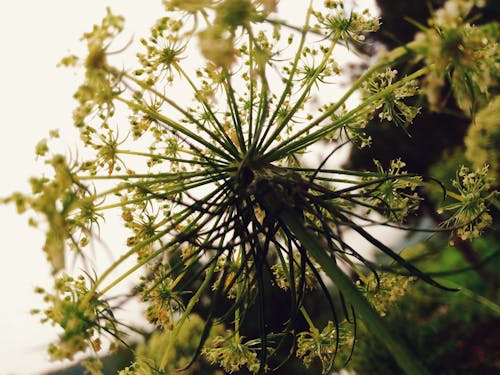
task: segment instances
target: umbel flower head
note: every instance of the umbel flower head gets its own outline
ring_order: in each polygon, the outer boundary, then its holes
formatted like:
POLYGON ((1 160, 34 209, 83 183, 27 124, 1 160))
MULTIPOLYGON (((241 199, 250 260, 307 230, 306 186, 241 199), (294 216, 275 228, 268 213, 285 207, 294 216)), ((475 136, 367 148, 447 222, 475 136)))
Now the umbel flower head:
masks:
POLYGON ((486 103, 492 89, 497 86, 500 69, 498 43, 500 35, 498 23, 492 23, 481 26, 476 26, 468 22, 467 18, 473 7, 482 2, 471 0, 448 0, 441 9, 436 10, 433 16, 429 21, 429 26, 416 35, 415 44, 417 53, 424 58, 430 72, 424 81, 424 86, 430 105, 438 109, 442 104, 442 90, 447 79, 450 83, 455 98, 459 107, 467 114, 473 114, 486 103))
MULTIPOLYGON (((172 332, 161 356, 155 360, 155 371, 166 370, 176 338, 198 303, 204 303, 208 311, 195 356, 201 353, 230 372, 245 368, 257 374, 270 369, 281 349, 297 338, 294 330, 300 318, 308 320, 310 331, 297 335, 301 346, 297 355, 310 364, 317 356, 325 373, 331 369, 339 343, 340 322, 346 320, 353 322, 351 311, 359 314, 393 353, 401 367, 421 369, 421 365, 391 332, 384 330, 382 320, 338 265, 346 267, 363 279, 365 269, 376 273, 376 267, 344 238, 345 231, 353 230, 411 274, 435 286, 443 287, 369 233, 365 227, 379 223, 400 227, 419 206, 418 188, 423 178, 404 172, 404 162, 397 160, 372 172, 343 171, 326 167, 338 148, 323 141, 330 138, 342 143, 364 141, 362 127, 373 115, 406 127, 419 111, 405 101, 418 92, 417 80, 428 72, 426 67, 400 77, 390 67, 390 61, 410 57, 410 49, 399 48, 366 71, 340 99, 316 106, 313 99, 324 93, 340 70, 335 57, 335 49, 363 39, 364 33, 376 30, 379 23, 364 13, 347 12, 336 2, 328 1, 324 10, 307 7, 303 25, 290 25, 276 16, 276 1, 164 1, 167 12, 152 28, 150 38, 141 40, 146 52, 138 54, 139 66, 129 70, 113 66, 113 40, 123 27, 123 19, 108 12, 102 23, 84 35, 89 55, 82 59, 73 56, 63 59, 62 64, 85 68, 85 80, 76 93, 75 125, 91 155, 84 160, 69 160, 61 155, 51 156, 47 141, 38 145, 36 153, 54 167, 54 176, 32 180, 32 196, 16 193, 9 198, 22 212, 28 207, 44 216, 48 225, 45 251, 56 275, 66 268, 68 253, 87 259, 87 245, 106 214, 118 210, 130 235, 119 258, 85 288, 79 283, 64 283, 80 329, 74 330, 57 314, 48 317, 65 330, 62 349, 55 350, 58 358, 71 358, 76 351, 87 349, 95 333, 107 332, 119 337, 118 332, 100 324, 113 308, 102 304, 111 289, 136 271, 142 270, 142 280, 135 290, 148 305, 147 315, 152 324, 172 332), (286 293, 290 299, 289 318, 278 332, 271 332, 266 321, 272 307, 267 299, 270 289, 286 293), (322 332, 313 326, 304 303, 304 296, 311 290, 322 294, 333 319, 322 332), (327 158, 313 168, 301 162, 301 155, 317 143, 332 149, 327 158), (227 335, 206 344, 212 327, 221 321, 228 325, 227 335), (186 56, 195 52, 199 42, 205 61, 193 69, 186 56), (258 323, 259 336, 248 338, 239 333, 250 321, 258 323), (348 109, 347 101, 357 90, 365 90, 362 102, 348 109), (127 261, 136 258, 136 264, 118 276, 113 273, 127 261), (116 116, 117 108, 128 113, 130 125, 124 125, 116 116), (336 299, 328 286, 331 281, 341 293, 336 299), (130 131, 135 142, 120 137, 130 131), (78 345, 67 348, 74 338, 78 345), (220 306, 230 306, 221 314, 220 306)), ((61 298, 49 296, 47 301, 55 306, 47 311, 60 311, 61 298)), ((129 374, 144 366, 147 361, 127 369, 129 374)))
POLYGON ((463 240, 477 237, 487 228, 491 226, 492 222, 492 217, 488 212, 489 201, 496 195, 496 191, 489 191, 491 181, 488 176, 488 166, 486 165, 479 169, 473 170, 463 166, 458 172, 453 184, 458 191, 458 194, 450 194, 455 201, 443 209, 453 212, 451 216, 444 224, 455 228, 456 234, 463 240))

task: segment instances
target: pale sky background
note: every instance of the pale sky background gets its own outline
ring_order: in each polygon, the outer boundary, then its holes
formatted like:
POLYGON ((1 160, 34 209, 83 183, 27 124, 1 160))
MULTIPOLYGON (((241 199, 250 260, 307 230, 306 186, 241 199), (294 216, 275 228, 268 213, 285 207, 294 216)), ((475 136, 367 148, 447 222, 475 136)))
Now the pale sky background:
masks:
MULTIPOLYGON (((0 67, 0 125, 2 133, 0 140, 0 169, 3 175, 0 187, 0 197, 17 190, 28 191, 28 178, 33 175, 40 175, 41 167, 34 159, 34 148, 38 141, 47 136, 49 130, 57 128, 63 130, 72 127, 71 111, 74 106, 72 95, 80 81, 72 71, 55 67, 61 57, 82 47, 79 37, 101 19, 107 6, 126 17, 128 34, 144 35, 162 10, 160 0, 137 1, 71 0, 0 0, 0 46, 1 50, 0 67)), ((60 367, 61 363, 49 364, 46 352, 47 345, 55 338, 54 330, 48 325, 41 325, 36 317, 29 315, 29 310, 40 305, 40 297, 32 293, 35 285, 51 286, 49 268, 41 248, 43 241, 43 232, 27 226, 28 215, 19 216, 12 206, 0 206, 0 233, 1 237, 0 290, 1 305, 0 320, 0 375, 17 374, 23 375, 38 374, 50 367, 60 367)), ((74 148, 76 142, 67 148, 74 148)))
MULTIPOLYGON (((70 139, 72 126, 71 112, 74 106, 72 95, 81 80, 72 71, 55 67, 63 55, 81 50, 80 36, 100 20, 105 13, 106 6, 110 6, 115 13, 124 15, 126 19, 125 35, 138 37, 146 35, 149 28, 163 12, 160 0, 127 1, 121 0, 0 0, 0 79, 0 169, 3 175, 0 186, 0 198, 16 191, 29 191, 28 177, 41 174, 41 165, 35 161, 34 150, 39 140, 47 136, 49 130, 57 128, 70 139)), ((0 206, 1 261, 0 266, 0 296, 1 300, 0 325, 0 375, 18 374, 22 375, 39 374, 47 369, 60 367, 61 363, 49 364, 46 352, 47 345, 57 337, 52 327, 40 324, 37 317, 29 316, 29 310, 40 306, 40 297, 32 292, 35 285, 51 286, 49 267, 41 250, 43 242, 43 231, 27 227, 28 215, 18 216, 13 206, 0 206)), ((67 143, 68 149, 75 149, 76 141, 67 143)), ((368 7, 373 1, 357 1, 368 7)), ((283 0, 290 3, 296 0, 283 0)))

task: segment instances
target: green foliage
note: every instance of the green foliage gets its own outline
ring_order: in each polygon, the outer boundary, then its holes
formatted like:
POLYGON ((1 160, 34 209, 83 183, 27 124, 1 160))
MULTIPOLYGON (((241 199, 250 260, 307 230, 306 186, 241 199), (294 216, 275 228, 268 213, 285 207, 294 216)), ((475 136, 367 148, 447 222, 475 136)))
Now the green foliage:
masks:
MULTIPOLYGON (((404 295, 394 301, 386 316, 391 328, 407 341, 432 373, 448 374, 495 373, 499 370, 497 361, 498 353, 498 323, 500 315, 500 306, 487 297, 496 292, 492 283, 487 283, 472 269, 467 269, 467 265, 454 249, 449 248, 444 252, 435 250, 445 245, 439 241, 431 241, 411 249, 413 256, 420 255, 433 251, 435 255, 424 261, 434 265, 434 270, 465 270, 458 273, 451 272, 445 277, 451 282, 461 286, 461 291, 452 293, 444 292, 419 282, 412 284, 404 295)), ((359 374, 400 374, 400 370, 388 351, 381 345, 380 341, 371 334, 368 326, 361 324, 358 331, 357 347, 348 366, 359 374)), ((484 251, 495 257, 487 266, 486 270, 495 270, 498 266, 498 256, 491 252, 491 241, 481 244, 474 242, 476 248, 485 247, 484 251)), ((498 302, 498 296, 493 296, 494 300, 498 302)))

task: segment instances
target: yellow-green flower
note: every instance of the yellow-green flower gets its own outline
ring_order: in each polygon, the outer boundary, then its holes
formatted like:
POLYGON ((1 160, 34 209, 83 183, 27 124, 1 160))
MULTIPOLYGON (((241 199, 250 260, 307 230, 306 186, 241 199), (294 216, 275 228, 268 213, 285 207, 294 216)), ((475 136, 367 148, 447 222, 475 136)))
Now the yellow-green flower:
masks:
POLYGON ((422 56, 430 71, 425 80, 423 88, 432 108, 437 109, 441 107, 443 98, 442 92, 446 79, 450 82, 453 93, 459 107, 465 112, 469 114, 476 112, 485 102, 492 87, 498 84, 498 79, 500 68, 498 43, 500 32, 498 24, 493 23, 482 26, 478 26, 468 23, 467 17, 474 4, 472 0, 449 0, 442 9, 435 12, 434 16, 429 22, 429 27, 416 35, 415 49, 418 55, 422 56))
POLYGON ((475 168, 479 168, 485 165, 489 165, 489 175, 494 185, 498 186, 498 180, 500 169, 500 96, 495 96, 490 103, 475 116, 471 125, 468 129, 465 141, 466 150, 465 155, 475 168))

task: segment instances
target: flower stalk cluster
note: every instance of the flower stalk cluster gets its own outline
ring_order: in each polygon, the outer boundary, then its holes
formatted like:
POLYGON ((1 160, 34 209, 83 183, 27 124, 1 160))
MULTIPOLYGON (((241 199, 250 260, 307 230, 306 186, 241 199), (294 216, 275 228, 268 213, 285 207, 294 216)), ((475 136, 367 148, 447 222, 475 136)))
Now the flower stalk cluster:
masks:
MULTIPOLYGON (((42 215, 48 227, 44 249, 56 276, 65 270, 69 253, 87 260, 87 246, 106 215, 118 213, 130 234, 118 259, 86 286, 84 279, 59 278, 55 294, 45 294, 50 307, 44 315, 65 331, 59 344, 50 348, 54 359, 73 358, 75 352, 99 349, 99 333, 119 336, 111 302, 105 302, 113 288, 135 272, 142 271, 141 285, 135 290, 147 305, 146 314, 151 324, 169 333, 169 340, 154 362, 144 360, 129 367, 123 374, 146 373, 144 367, 166 372, 178 336, 200 302, 209 306, 192 362, 202 353, 206 359, 232 373, 245 367, 254 374, 270 371, 283 347, 297 340, 297 354, 308 366, 318 356, 325 374, 331 370, 340 344, 339 326, 353 309, 372 328, 408 373, 427 373, 420 363, 390 331, 357 287, 341 269, 341 265, 363 280, 367 271, 376 274, 376 267, 344 237, 345 231, 355 231, 410 274, 433 285, 447 289, 369 233, 366 227, 376 224, 399 226, 416 210, 421 199, 417 190, 426 186, 420 177, 406 173, 401 160, 363 172, 325 168, 338 146, 318 166, 303 165, 301 155, 328 140, 368 144, 362 130, 367 121, 375 116, 406 128, 420 110, 407 101, 419 93, 419 81, 424 80, 426 91, 441 69, 453 70, 454 89, 458 94, 460 66, 466 68, 470 78, 486 67, 477 65, 479 51, 490 57, 489 44, 461 43, 458 50, 469 58, 465 63, 452 57, 436 62, 442 51, 427 40, 437 33, 441 48, 452 48, 440 39, 450 27, 461 28, 441 21, 439 31, 428 29, 425 43, 396 49, 366 71, 338 101, 317 103, 341 71, 334 51, 364 41, 366 33, 376 31, 380 23, 365 12, 347 12, 340 1, 326 1, 324 7, 308 5, 303 25, 293 25, 279 18, 275 0, 164 1, 166 14, 153 25, 150 37, 140 40, 145 50, 138 55, 138 66, 128 69, 113 66, 111 45, 123 26, 123 19, 108 11, 103 21, 82 37, 89 47, 87 57, 68 56, 60 64, 85 68, 85 80, 75 94, 78 103, 73 120, 90 155, 82 161, 52 154, 46 140, 37 145, 36 153, 54 168, 53 176, 32 179, 32 195, 16 193, 5 200, 15 202, 20 212, 28 209, 42 215), (289 321, 283 322, 281 332, 271 332, 266 321, 270 307, 267 297, 272 289, 290 296, 289 321), (323 296, 332 318, 322 332, 314 327, 303 300, 311 290, 323 296), (400 77, 390 64, 413 58, 416 52, 427 65, 400 77), (257 321, 258 336, 246 338, 242 333, 250 320, 257 321), (296 334, 295 329, 300 319, 310 320, 310 330, 296 334), (188 54, 202 52, 197 68, 188 65, 188 54), (124 125, 115 117, 118 107, 128 114, 129 125, 124 125), (130 258, 137 262, 117 276, 115 272, 130 258), (361 91, 363 100, 350 108, 348 100, 361 91), (212 329, 229 332, 208 342, 212 329), (179 90, 189 91, 189 100, 182 100, 179 90), (330 292, 330 282, 339 290, 338 297, 330 292), (115 131, 131 135, 132 143, 115 131), (221 305, 230 306, 224 314, 219 311, 221 305)), ((483 230, 488 224, 483 192, 485 170, 472 175, 461 170, 457 186, 460 204, 450 208, 457 212, 448 223, 465 234, 483 230)), ((477 39, 476 30, 463 26, 462 40, 477 39)), ((483 95, 491 80, 477 87, 483 95)), ((475 88, 459 92, 476 96, 475 88)), ((465 99, 458 97, 465 110, 470 108, 465 99)))

